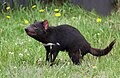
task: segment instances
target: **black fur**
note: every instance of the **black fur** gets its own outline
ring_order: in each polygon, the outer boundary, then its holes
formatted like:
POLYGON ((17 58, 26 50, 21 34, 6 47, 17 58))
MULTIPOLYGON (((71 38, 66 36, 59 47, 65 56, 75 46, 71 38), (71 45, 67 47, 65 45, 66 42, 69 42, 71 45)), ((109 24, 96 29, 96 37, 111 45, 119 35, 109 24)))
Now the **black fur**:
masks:
POLYGON ((96 49, 91 47, 90 45, 80 32, 75 28, 71 26, 66 24, 57 26, 56 27, 50 26, 49 28, 48 21, 47 20, 40 22, 36 22, 32 24, 25 29, 26 33, 33 38, 44 44, 52 43, 54 45, 51 45, 45 46, 46 52, 46 61, 49 61, 49 59, 52 64, 56 58, 57 54, 58 56, 59 51, 64 51, 68 52, 68 54, 70 58, 74 64, 79 64, 84 55, 87 55, 85 54, 89 53, 95 56, 102 56, 108 54, 111 50, 112 49, 115 42, 115 40, 111 42, 109 46, 106 48, 102 50, 100 49, 96 49), (57 44, 58 42, 59 44, 59 45, 57 44))

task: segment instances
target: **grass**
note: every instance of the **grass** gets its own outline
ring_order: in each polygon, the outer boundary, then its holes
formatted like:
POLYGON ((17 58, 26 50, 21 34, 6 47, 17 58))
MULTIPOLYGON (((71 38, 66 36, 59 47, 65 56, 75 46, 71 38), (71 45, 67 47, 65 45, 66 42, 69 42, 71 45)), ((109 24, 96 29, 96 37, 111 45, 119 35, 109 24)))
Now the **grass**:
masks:
POLYGON ((38 5, 34 8, 29 10, 27 9, 23 9, 11 11, 5 13, 1 13, 0 16, 0 78, 75 78, 119 78, 120 76, 120 14, 119 12, 115 13, 108 17, 101 17, 95 14, 95 12, 87 12, 78 7, 76 7, 72 5, 65 4, 62 6, 53 6, 55 5, 45 7, 45 8, 42 8, 42 6, 38 5), (116 43, 112 51, 106 56, 99 58, 93 57, 93 56, 89 54, 85 56, 83 61, 82 64, 77 66, 72 63, 68 56, 66 52, 61 52, 59 53, 57 58, 53 67, 50 67, 48 62, 45 62, 45 50, 42 44, 33 39, 26 35, 24 28, 28 26, 29 24, 33 23, 35 19, 41 21, 45 20, 43 19, 48 19, 50 26, 56 26, 61 24, 65 24, 65 23, 73 26, 76 28, 81 32, 91 45, 92 47, 101 48, 105 48, 113 39, 117 39, 116 43), (54 9, 56 9, 57 7, 60 11, 61 15, 60 17, 55 17, 54 13, 55 15, 54 9), (96 22, 96 18, 101 18, 101 22, 100 23, 96 22), (45 10, 44 14, 39 12, 40 9, 44 9, 45 10), (7 20, 6 16, 10 16, 9 20, 8 18, 7 20), (24 22, 26 21, 24 20, 28 20, 28 24, 24 22), (39 60, 39 63, 35 61, 39 60))

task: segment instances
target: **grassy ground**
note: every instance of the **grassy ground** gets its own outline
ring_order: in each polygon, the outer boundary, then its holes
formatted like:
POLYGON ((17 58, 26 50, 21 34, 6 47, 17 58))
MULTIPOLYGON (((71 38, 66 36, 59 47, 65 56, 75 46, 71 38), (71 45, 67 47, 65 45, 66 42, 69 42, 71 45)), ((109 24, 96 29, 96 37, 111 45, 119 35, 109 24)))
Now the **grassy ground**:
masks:
POLYGON ((53 6, 48 6, 44 9, 44 13, 40 13, 39 10, 43 7, 39 6, 29 10, 20 9, 20 11, 17 10, 4 13, 0 14, 0 78, 75 78, 120 78, 120 12, 114 13, 113 12, 112 16, 106 17, 101 17, 97 16, 94 12, 90 13, 83 10, 78 7, 75 7, 71 5, 63 4, 65 5, 60 7, 56 6, 52 5, 53 6), (57 58, 53 67, 50 67, 48 62, 45 62, 45 50, 42 44, 31 38, 27 36, 24 30, 25 27, 34 22, 35 19, 41 21, 45 19, 49 20, 49 24, 54 26, 62 24, 69 24, 75 27, 81 31, 81 32, 91 45, 92 46, 98 48, 105 48, 113 39, 117 39, 117 41, 112 51, 106 56, 99 58, 93 57, 93 56, 89 54, 85 56, 83 61, 82 64, 77 66, 72 63, 68 56, 66 52, 60 52, 57 58), (60 10, 61 16, 57 17, 53 14, 55 14, 54 9, 57 8, 60 10), (101 22, 96 22, 97 17, 101 18, 101 22), (39 64, 35 61, 39 60, 39 64), (8 16, 7 18, 5 17, 8 16))

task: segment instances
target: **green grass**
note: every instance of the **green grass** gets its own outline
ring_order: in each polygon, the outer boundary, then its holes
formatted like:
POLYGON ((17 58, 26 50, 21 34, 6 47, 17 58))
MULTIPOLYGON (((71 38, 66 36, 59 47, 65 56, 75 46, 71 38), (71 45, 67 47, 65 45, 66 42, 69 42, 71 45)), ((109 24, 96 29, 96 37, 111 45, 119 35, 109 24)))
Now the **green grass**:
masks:
POLYGON ((73 6, 71 5, 65 4, 62 6, 57 6, 51 5, 53 6, 47 6, 44 13, 39 13, 39 9, 42 9, 42 6, 38 5, 36 8, 28 10, 28 9, 25 10, 23 9, 11 11, 4 13, 0 14, 0 78, 75 78, 119 78, 120 76, 120 14, 119 12, 115 13, 108 17, 101 17, 97 15, 93 12, 87 12, 78 7, 73 6), (101 48, 105 48, 113 39, 117 39, 116 43, 112 51, 106 56, 99 58, 97 58, 89 54, 85 56, 83 61, 82 64, 77 66, 72 63, 66 52, 61 52, 59 53, 57 58, 53 67, 49 67, 50 63, 46 62, 45 61, 45 50, 42 44, 33 39, 26 35, 24 28, 28 26, 30 24, 34 22, 35 19, 42 21, 45 19, 48 19, 50 26, 54 26, 62 24, 68 24, 73 26, 79 30, 81 31, 81 32, 91 45, 92 47, 101 48), (61 17, 55 17, 54 14, 55 14, 54 9, 56 8, 60 9, 61 17), (99 17, 102 19, 101 23, 97 23, 96 20, 99 17), (28 20, 29 24, 25 24, 23 20, 28 20), (7 15, 11 16, 10 20, 6 18, 7 15), (37 59, 38 60, 40 60, 38 65, 37 59))

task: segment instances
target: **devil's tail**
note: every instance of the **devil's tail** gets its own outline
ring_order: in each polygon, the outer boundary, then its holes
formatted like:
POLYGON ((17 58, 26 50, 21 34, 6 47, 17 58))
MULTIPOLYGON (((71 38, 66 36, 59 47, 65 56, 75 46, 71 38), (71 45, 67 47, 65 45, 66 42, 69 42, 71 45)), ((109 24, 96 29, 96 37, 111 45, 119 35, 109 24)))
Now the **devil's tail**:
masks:
POLYGON ((105 48, 106 49, 101 49, 91 48, 90 50, 90 54, 94 55, 95 56, 103 56, 108 54, 112 49, 114 44, 115 44, 116 40, 114 40, 109 44, 110 45, 105 48))

